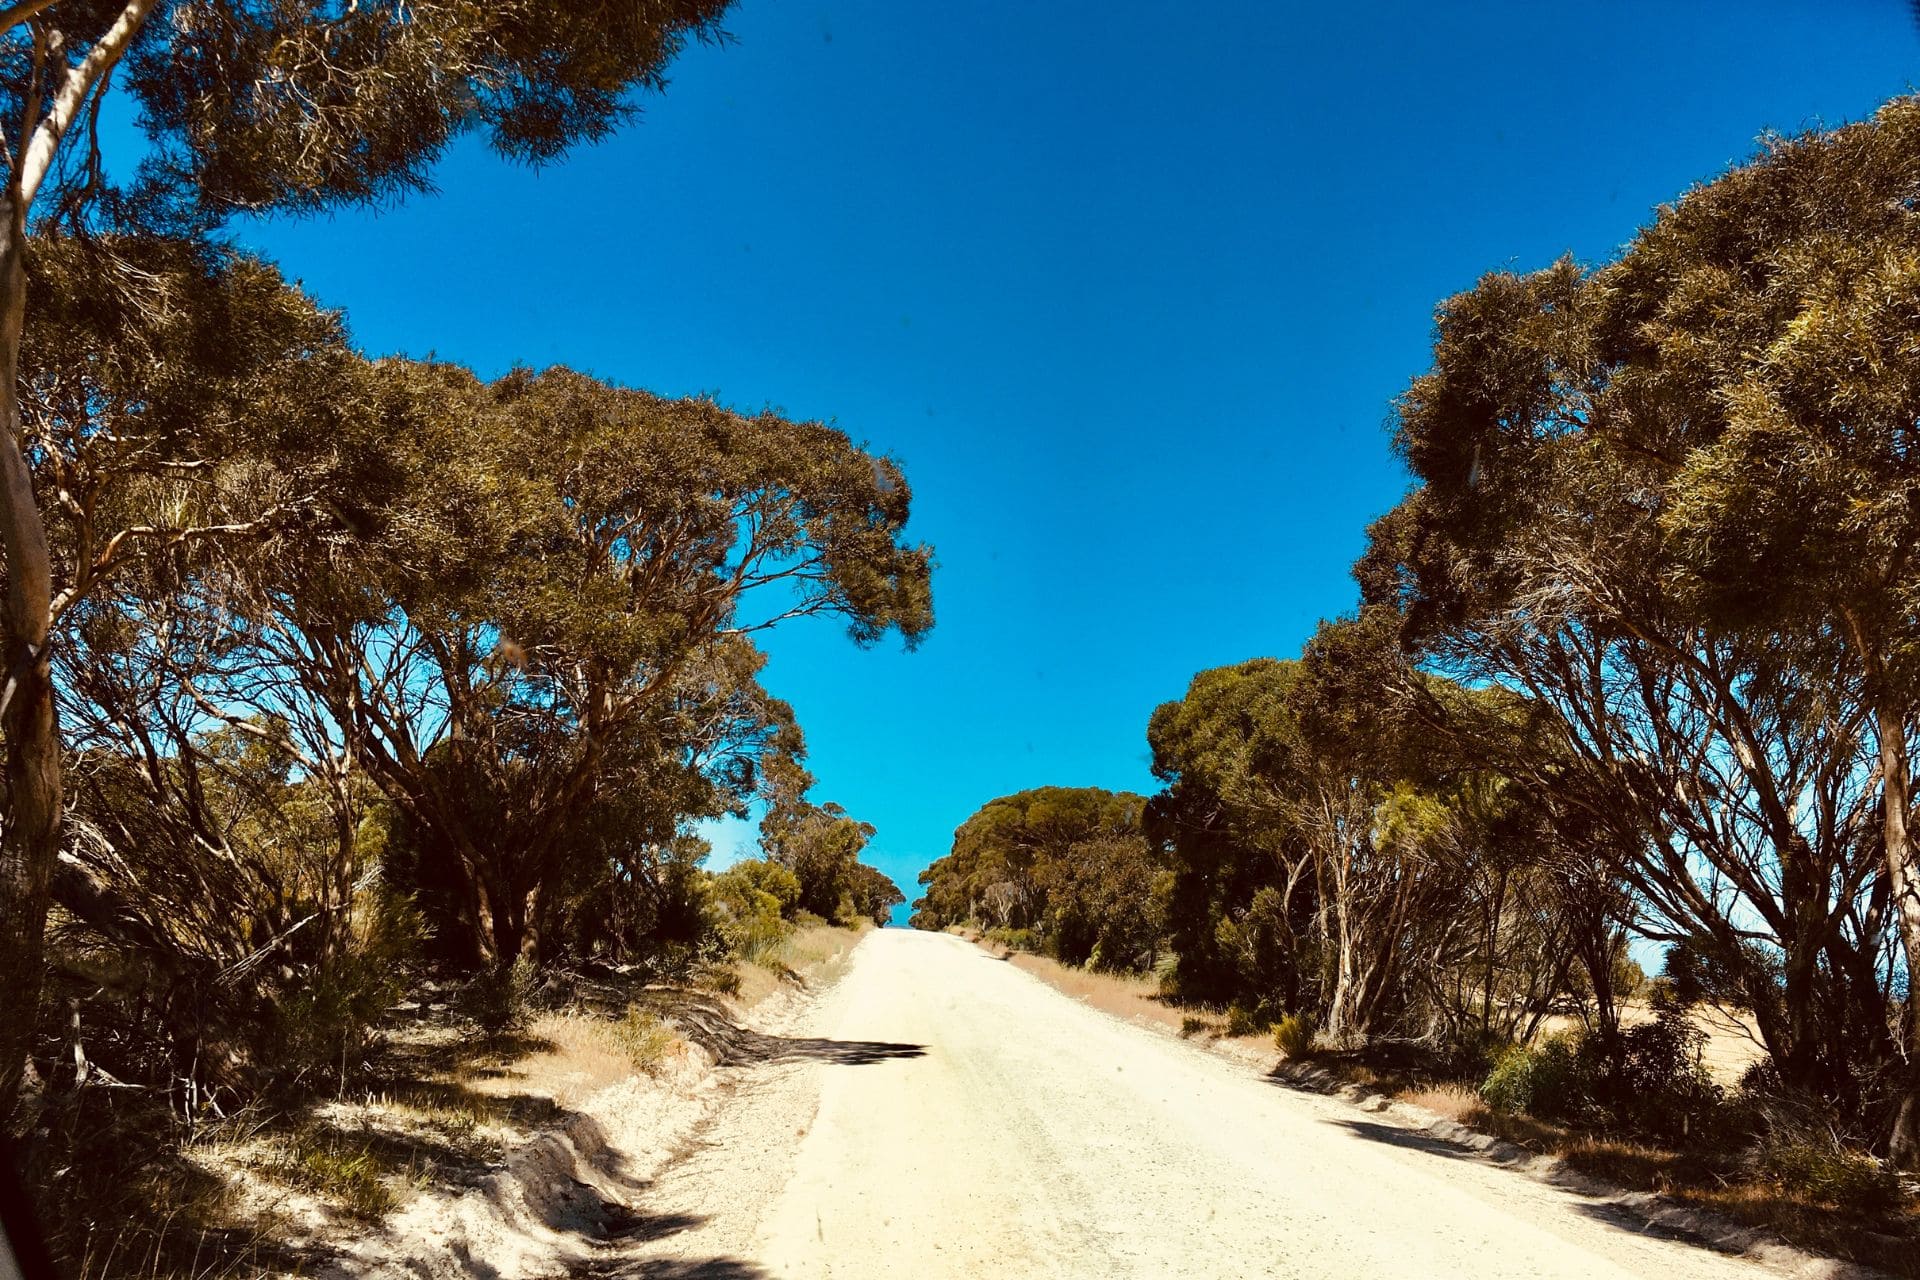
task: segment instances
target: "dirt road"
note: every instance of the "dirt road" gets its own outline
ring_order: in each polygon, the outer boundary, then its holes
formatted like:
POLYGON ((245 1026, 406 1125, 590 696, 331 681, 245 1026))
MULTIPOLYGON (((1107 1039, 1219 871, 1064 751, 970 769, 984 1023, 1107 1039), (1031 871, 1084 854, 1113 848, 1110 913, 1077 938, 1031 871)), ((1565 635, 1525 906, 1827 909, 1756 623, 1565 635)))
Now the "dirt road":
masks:
POLYGON ((1601 1203, 1471 1159, 1454 1147, 1376 1120, 1346 1103, 1286 1090, 1238 1064, 1094 1011, 954 937, 886 930, 863 941, 848 975, 792 1031, 785 1061, 756 1069, 695 1150, 653 1185, 647 1209, 670 1228, 619 1269, 626 1275, 805 1278, 1046 1276, 1053 1277, 1582 1277, 1656 1276, 1668 1280, 1771 1276, 1757 1264, 1640 1232, 1601 1203))

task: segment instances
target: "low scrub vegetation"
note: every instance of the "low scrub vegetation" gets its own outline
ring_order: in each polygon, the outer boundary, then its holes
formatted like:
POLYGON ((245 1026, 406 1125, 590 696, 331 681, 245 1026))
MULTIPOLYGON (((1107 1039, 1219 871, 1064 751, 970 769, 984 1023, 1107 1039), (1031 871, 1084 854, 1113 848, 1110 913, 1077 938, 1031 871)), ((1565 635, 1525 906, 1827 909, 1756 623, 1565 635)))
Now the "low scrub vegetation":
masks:
POLYGON ((1304 1058, 1313 1051, 1317 1035, 1316 1029, 1305 1015, 1296 1013, 1286 1015, 1273 1025, 1272 1036, 1274 1044, 1283 1058, 1291 1060, 1304 1058))
POLYGON ((684 1042, 675 1030, 657 1015, 630 1004, 623 1018, 612 1024, 612 1033, 634 1070, 650 1075, 658 1075, 682 1048, 684 1042))

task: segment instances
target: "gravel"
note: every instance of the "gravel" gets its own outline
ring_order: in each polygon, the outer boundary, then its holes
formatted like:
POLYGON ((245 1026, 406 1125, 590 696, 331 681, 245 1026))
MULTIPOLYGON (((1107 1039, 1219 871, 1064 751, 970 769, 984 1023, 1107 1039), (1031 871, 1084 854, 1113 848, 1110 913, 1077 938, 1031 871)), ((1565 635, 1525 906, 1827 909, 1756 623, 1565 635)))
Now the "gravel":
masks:
POLYGON ((681 1156, 665 1167, 643 1196, 647 1218, 672 1228, 625 1244, 598 1274, 725 1278, 1033 1275, 1168 1280, 1180 1277, 1656 1277, 1671 1280, 1772 1276, 1779 1270, 1649 1232, 1610 1200, 1531 1180, 1337 1099, 1297 1093, 1201 1049, 1107 1016, 951 936, 882 930, 863 940, 844 979, 772 1030, 792 1047, 771 1063, 731 1069, 730 1092, 681 1156))

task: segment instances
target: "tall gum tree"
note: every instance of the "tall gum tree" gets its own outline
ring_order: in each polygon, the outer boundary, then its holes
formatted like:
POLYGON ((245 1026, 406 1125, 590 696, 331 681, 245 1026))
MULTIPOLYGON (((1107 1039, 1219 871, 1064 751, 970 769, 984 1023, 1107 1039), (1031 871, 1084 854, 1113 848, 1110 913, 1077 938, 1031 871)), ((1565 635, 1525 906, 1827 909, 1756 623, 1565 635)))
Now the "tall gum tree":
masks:
MULTIPOLYGON (((197 235, 240 210, 312 212, 346 203, 372 203, 428 188, 430 166, 455 136, 480 131, 503 156, 532 162, 552 158, 578 139, 600 136, 634 113, 634 92, 662 87, 666 67, 688 38, 716 38, 729 0, 509 0, 412 3, 353 0, 15 0, 0 7, 0 297, 0 532, 8 584, 0 628, 5 668, 0 727, 6 738, 6 825, 0 840, 0 983, 19 1007, 34 1008, 41 982, 48 886, 62 831, 61 746, 49 664, 54 609, 73 584, 57 583, 22 427, 19 387, 32 255, 30 231, 49 222, 156 228, 197 235), (153 147, 136 181, 124 190, 108 189, 97 124, 109 92, 130 93, 153 147)), ((11 1114, 34 1019, 16 1016, 0 1024, 0 1114, 11 1114)))
POLYGON ((1410 608, 1417 641, 1487 677, 1515 683, 1561 717, 1566 773, 1541 780, 1616 832, 1609 842, 1667 940, 1699 949, 1743 991, 1784 1080, 1812 1092, 1887 1094, 1861 1071, 1893 1069, 1890 1152, 1908 1167, 1920 1160, 1920 1020, 1891 990, 1920 960, 1920 911, 1911 828, 1917 485, 1911 442, 1920 416, 1920 366, 1912 339, 1920 295, 1920 105, 1902 100, 1859 126, 1768 145, 1760 158, 1667 207, 1616 262, 1588 273, 1567 262, 1529 277, 1492 276, 1442 309, 1433 369, 1402 402, 1398 442, 1422 485, 1392 522, 1404 578, 1376 582, 1410 608), (1905 1050, 1887 1043, 1887 1018, 1905 1022, 1905 1050), (1888 929, 1901 943, 1897 962, 1880 953, 1888 929))
POLYGON ((724 691, 752 686, 751 637, 800 617, 838 618, 861 645, 895 632, 911 645, 932 625, 930 550, 904 540, 912 493, 895 462, 866 452, 833 427, 613 387, 564 369, 515 374, 487 386, 461 370, 393 361, 380 367, 406 440, 390 450, 404 490, 376 519, 381 531, 323 566, 259 564, 235 642, 261 646, 329 708, 365 769, 457 878, 475 962, 508 966, 537 936, 547 894, 562 878, 571 831, 606 776, 656 757, 668 709, 725 711, 724 691))

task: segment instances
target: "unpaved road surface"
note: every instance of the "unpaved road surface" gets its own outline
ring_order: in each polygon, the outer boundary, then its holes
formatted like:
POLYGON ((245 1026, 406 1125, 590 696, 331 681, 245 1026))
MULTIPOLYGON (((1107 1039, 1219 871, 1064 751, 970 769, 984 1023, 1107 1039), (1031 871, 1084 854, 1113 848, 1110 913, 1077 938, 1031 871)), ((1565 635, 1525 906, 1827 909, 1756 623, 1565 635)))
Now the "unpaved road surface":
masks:
POLYGON ((1758 1264, 1643 1233, 1603 1203, 1473 1159, 1451 1146, 1381 1121, 1344 1102, 1288 1090, 1229 1060, 1093 1010, 952 936, 881 930, 858 947, 851 970, 790 1032, 793 1054, 742 1073, 737 1093, 691 1152, 648 1189, 646 1210, 668 1228, 601 1274, 730 1278, 1043 1276, 1167 1280, 1177 1277, 1657 1277, 1668 1280, 1772 1276, 1758 1264))

